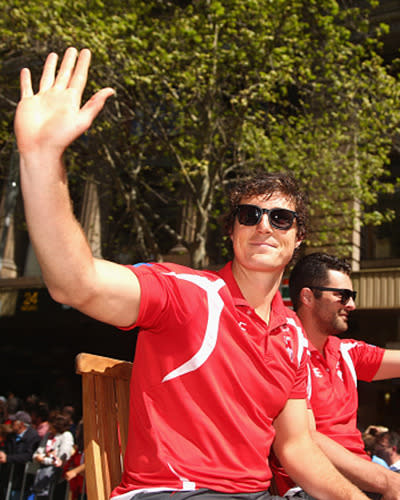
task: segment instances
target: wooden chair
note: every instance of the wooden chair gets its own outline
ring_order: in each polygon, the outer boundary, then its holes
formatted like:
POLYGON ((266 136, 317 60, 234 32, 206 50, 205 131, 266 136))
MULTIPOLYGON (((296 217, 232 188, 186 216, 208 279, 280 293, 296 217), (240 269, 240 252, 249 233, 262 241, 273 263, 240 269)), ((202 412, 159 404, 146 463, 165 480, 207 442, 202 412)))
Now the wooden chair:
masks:
POLYGON ((105 357, 84 353, 80 353, 76 358, 76 372, 82 376, 83 425, 85 449, 85 470, 86 488, 88 500, 108 500, 112 489, 120 483, 123 466, 123 457, 126 449, 129 417, 129 385, 132 367, 132 363, 105 357))

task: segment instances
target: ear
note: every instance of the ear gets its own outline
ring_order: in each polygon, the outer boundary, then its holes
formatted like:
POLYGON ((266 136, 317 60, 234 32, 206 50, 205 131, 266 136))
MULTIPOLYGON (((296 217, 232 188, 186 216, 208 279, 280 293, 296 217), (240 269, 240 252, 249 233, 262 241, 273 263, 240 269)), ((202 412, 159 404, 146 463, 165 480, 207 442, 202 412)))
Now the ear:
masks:
POLYGON ((313 293, 311 289, 307 287, 305 287, 301 289, 300 294, 300 302, 304 305, 309 307, 311 304, 314 297, 313 293))
POLYGON ((295 247, 296 249, 299 248, 299 247, 303 241, 303 239, 297 239, 296 244, 295 242, 295 247))

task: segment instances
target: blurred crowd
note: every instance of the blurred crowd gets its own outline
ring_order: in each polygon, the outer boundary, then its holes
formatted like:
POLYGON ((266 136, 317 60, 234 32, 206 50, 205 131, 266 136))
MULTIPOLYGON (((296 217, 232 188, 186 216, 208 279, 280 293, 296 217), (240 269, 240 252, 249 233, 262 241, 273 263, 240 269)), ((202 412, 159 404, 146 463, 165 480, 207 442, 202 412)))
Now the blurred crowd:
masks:
POLYGON ((386 427, 378 425, 371 425, 363 432, 363 439, 367 453, 371 456, 372 461, 380 464, 396 472, 400 472, 400 434, 386 427))
POLYGON ((75 500, 84 498, 84 465, 83 442, 83 425, 74 405, 68 405, 54 408, 33 394, 24 400, 9 392, 6 396, 0 396, 0 500, 31 500, 35 499, 64 500, 75 500))
MULTIPOLYGON (((84 472, 83 425, 74 405, 68 405, 57 408, 52 408, 37 396, 30 396, 23 401, 12 393, 0 397, 0 500, 67 500, 80 500, 85 498, 84 472)), ((370 425, 362 434, 366 452, 370 455, 372 461, 396 472, 400 472, 400 433, 379 425, 370 425)))

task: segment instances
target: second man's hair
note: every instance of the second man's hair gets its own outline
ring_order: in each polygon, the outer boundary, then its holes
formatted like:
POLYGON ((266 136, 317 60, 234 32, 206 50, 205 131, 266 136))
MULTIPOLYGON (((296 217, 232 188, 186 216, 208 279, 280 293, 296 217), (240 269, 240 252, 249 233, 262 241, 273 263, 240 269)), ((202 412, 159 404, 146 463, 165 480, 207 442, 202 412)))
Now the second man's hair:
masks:
MULTIPOLYGON (((305 256, 297 262, 290 275, 289 282, 289 287, 290 297, 293 304, 294 310, 297 310, 300 304, 300 292, 305 287, 322 286, 326 286, 329 280, 328 273, 331 270, 339 271, 347 275, 351 274, 351 267, 348 262, 335 256, 324 253, 317 252, 305 256)), ((315 295, 317 298, 322 293, 316 290, 315 295)))

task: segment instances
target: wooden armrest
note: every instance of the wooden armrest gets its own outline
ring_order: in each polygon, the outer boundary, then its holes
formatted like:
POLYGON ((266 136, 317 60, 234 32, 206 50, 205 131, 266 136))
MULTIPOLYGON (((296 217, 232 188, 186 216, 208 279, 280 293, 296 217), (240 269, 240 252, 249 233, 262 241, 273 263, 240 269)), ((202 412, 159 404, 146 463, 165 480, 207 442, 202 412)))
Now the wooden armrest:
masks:
POLYGON ((76 372, 81 375, 89 373, 107 376, 118 379, 126 380, 130 380, 132 366, 131 362, 116 359, 87 353, 81 353, 76 356, 76 372))

